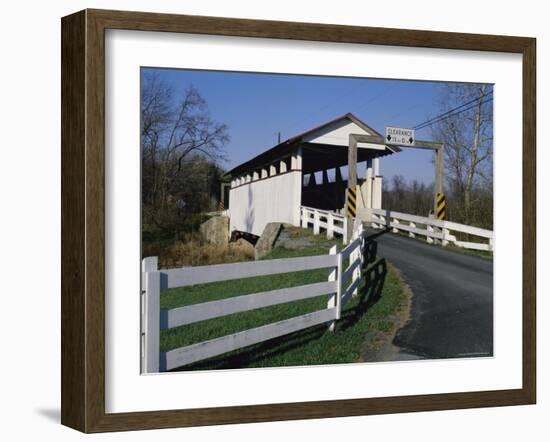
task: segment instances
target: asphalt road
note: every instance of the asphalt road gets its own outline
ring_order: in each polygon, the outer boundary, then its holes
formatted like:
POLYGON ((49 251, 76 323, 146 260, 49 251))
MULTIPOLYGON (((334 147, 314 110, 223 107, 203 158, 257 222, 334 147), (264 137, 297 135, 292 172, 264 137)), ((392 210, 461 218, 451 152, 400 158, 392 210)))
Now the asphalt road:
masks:
POLYGON ((372 239, 377 242, 377 254, 385 258, 400 270, 405 281, 413 292, 410 321, 397 333, 393 343, 400 348, 402 359, 409 359, 414 356, 422 358, 446 358, 492 356, 493 352, 493 265, 492 261, 424 243, 420 241, 390 233, 385 233, 380 235, 380 231, 368 231, 377 236, 372 239))

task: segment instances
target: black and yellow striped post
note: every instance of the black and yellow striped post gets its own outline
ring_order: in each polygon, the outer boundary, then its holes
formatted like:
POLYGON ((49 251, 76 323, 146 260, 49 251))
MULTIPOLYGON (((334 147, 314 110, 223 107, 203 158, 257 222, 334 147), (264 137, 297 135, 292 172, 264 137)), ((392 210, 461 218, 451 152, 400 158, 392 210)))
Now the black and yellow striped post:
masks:
POLYGON ((357 209, 356 208, 356 188, 348 188, 347 191, 347 209, 346 213, 348 218, 355 218, 357 209))
POLYGON ((436 215, 438 220, 445 220, 446 216, 446 203, 445 196, 443 192, 441 192, 437 194, 436 199, 436 215))

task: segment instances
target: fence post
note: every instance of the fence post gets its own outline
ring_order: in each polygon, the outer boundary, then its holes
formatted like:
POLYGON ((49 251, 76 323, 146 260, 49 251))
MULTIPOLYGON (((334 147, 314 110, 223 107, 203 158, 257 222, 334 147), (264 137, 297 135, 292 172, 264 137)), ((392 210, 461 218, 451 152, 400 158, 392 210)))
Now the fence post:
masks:
MULTIPOLYGON (((355 250, 353 254, 354 255, 353 262, 357 259, 361 261, 359 265, 354 271, 353 275, 352 282, 353 283, 361 277, 362 266, 362 241, 359 246, 355 250)), ((362 237, 362 233, 363 229, 362 223, 356 223, 354 230, 354 236, 353 240, 362 237)), ((358 286, 352 293, 352 297, 356 297, 358 293, 358 286)))
POLYGON ((428 233, 427 236, 427 242, 430 244, 434 243, 434 239, 429 234, 434 232, 434 228, 430 225, 428 223, 427 228, 428 233))
POLYGON ((330 211, 329 214, 327 216, 327 239, 333 239, 334 235, 334 220, 333 215, 330 211))
POLYGON ((307 228, 308 226, 308 220, 309 214, 308 210, 302 207, 301 210, 301 218, 302 228, 307 228))
MULTIPOLYGON (((399 225, 400 223, 398 219, 396 218, 392 218, 390 222, 395 223, 393 224, 399 225)), ((393 233, 399 233, 399 229, 397 227, 393 227, 392 230, 393 233)))
POLYGON ((448 238, 450 234, 450 232, 444 225, 441 230, 442 232, 442 239, 441 243, 443 247, 447 246, 448 244, 448 238))
MULTIPOLYGON (((416 228, 416 224, 415 223, 411 221, 410 223, 409 221, 409 227, 414 228, 416 228)), ((409 237, 414 238, 415 238, 415 233, 413 232, 409 232, 409 237)))
POLYGON ((147 373, 155 373, 159 372, 160 347, 160 274, 158 270, 158 257, 145 258, 142 262, 142 270, 145 275, 145 289, 143 293, 143 316, 142 325, 143 347, 142 372, 147 373))
POLYGON ((147 257, 142 260, 142 272, 145 273, 145 272, 158 271, 158 257, 147 257))
POLYGON ((140 309, 141 315, 140 319, 141 343, 140 351, 141 361, 141 372, 144 373, 146 372, 145 367, 145 328, 146 320, 145 322, 146 314, 146 284, 145 273, 151 271, 158 271, 158 257, 146 257, 142 259, 142 264, 141 268, 142 274, 141 284, 140 301, 140 309))
MULTIPOLYGON (((336 292, 328 295, 327 309, 333 308, 338 306, 338 288, 336 292)), ((328 281, 337 281, 340 279, 339 275, 340 269, 337 263, 337 266, 332 268, 330 272, 328 277, 328 281)), ((330 248, 329 253, 331 255, 335 255, 342 256, 338 254, 338 250, 337 245, 334 245, 330 248)), ((334 331, 336 319, 329 322, 329 331, 334 331)), ((339 287, 338 281, 337 283, 337 287, 339 287)))
POLYGON ((343 243, 345 246, 348 242, 348 218, 345 214, 343 220, 343 243))
POLYGON ((318 235, 320 232, 320 215, 318 211, 316 209, 314 212, 314 222, 313 231, 314 235, 318 235))

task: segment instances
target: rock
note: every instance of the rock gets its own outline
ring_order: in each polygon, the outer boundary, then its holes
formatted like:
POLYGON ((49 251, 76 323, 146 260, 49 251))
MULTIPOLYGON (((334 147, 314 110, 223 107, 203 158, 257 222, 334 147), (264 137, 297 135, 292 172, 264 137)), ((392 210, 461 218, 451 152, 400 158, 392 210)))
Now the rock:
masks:
POLYGON ((261 236, 257 242, 255 246, 255 258, 256 260, 260 259, 265 256, 271 252, 279 234, 282 228, 282 223, 275 223, 268 223, 264 229, 261 236))
POLYGON ((253 245, 249 242, 246 240, 242 238, 241 238, 233 242, 232 241, 229 245, 230 249, 237 252, 238 253, 246 255, 250 257, 254 257, 255 255, 255 249, 253 245))
POLYGON ((201 224, 200 231, 204 239, 208 242, 213 244, 222 245, 227 245, 229 242, 229 218, 225 216, 215 216, 201 224))

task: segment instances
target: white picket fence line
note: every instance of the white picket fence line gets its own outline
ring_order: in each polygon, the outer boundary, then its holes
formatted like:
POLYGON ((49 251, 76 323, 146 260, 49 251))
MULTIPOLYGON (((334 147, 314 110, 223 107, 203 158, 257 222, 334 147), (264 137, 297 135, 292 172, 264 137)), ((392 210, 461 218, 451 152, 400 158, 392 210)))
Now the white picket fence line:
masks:
POLYGON ((443 247, 450 243, 462 248, 486 251, 493 251, 493 232, 489 230, 448 221, 440 220, 381 209, 371 209, 371 216, 370 223, 373 228, 391 228, 393 233, 397 233, 401 231, 406 232, 413 238, 417 235, 425 236, 428 243, 439 242, 443 247), (451 234, 452 231, 457 232, 461 232, 485 239, 488 242, 467 242, 457 240, 456 236, 451 234), (417 225, 424 225, 424 228, 417 225))
POLYGON ((142 372, 154 373, 173 369, 320 324, 327 323, 330 330, 334 330, 335 322, 340 319, 343 306, 357 293, 361 278, 364 244, 364 233, 362 223, 356 223, 351 243, 339 252, 336 245, 331 248, 329 254, 313 256, 172 269, 158 269, 158 257, 143 258, 142 266, 142 372), (160 331, 205 320, 309 298, 323 296, 328 295, 327 307, 321 310, 247 330, 160 353, 160 331), (187 286, 229 280, 323 268, 331 269, 327 281, 245 295, 165 310, 160 309, 160 289, 187 286), (349 265, 344 269, 344 261, 349 258, 349 265))
POLYGON ((316 235, 320 233, 321 228, 326 230, 327 239, 332 239, 335 233, 341 235, 343 239, 343 243, 347 244, 347 226, 348 218, 345 216, 331 211, 323 210, 305 206, 300 206, 300 217, 301 227, 308 228, 311 223, 313 226, 313 233, 316 235))

